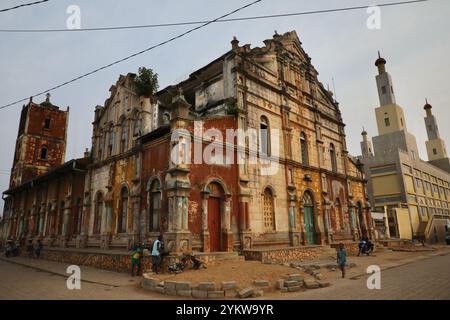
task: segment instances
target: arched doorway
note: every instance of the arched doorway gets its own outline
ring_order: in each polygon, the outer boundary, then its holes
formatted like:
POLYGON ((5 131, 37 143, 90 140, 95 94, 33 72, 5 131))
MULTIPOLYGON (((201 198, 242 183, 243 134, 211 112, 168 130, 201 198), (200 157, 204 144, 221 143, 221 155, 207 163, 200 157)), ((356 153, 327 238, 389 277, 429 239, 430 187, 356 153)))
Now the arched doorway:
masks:
POLYGON ((303 196, 303 205, 304 221, 306 234, 306 238, 307 244, 316 244, 316 234, 314 218, 314 204, 312 196, 310 192, 306 191, 303 196))
POLYGON ((208 204, 208 228, 210 239, 210 251, 213 252, 221 251, 222 249, 221 233, 222 225, 222 210, 224 199, 224 191, 222 187, 219 183, 215 182, 211 182, 207 187, 207 192, 209 193, 208 204))

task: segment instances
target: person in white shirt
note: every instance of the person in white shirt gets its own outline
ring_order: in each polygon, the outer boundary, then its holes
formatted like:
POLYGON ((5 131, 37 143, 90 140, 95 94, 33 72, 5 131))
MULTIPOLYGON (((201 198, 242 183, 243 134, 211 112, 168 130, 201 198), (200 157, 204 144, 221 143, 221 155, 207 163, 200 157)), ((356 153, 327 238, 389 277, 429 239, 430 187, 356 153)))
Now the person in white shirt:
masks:
POLYGON ((160 235, 157 240, 155 240, 152 246, 152 250, 151 254, 152 258, 152 271, 158 274, 158 270, 160 266, 162 261, 161 252, 161 248, 162 236, 160 235))

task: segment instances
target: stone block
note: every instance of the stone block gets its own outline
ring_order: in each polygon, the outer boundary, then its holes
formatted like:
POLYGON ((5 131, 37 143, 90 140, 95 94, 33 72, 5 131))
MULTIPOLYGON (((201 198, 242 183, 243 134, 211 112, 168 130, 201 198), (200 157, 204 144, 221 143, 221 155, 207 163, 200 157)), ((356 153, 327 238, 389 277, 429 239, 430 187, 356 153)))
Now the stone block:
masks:
POLYGON ((287 290, 289 292, 296 292, 301 290, 301 286, 297 285, 297 286, 288 287, 287 290))
POLYGON ((299 274, 292 274, 288 276, 288 280, 293 281, 303 281, 303 277, 299 274))
POLYGON ((229 289, 231 290, 227 290, 223 291, 225 292, 225 297, 232 298, 236 298, 238 294, 238 291, 235 289, 229 289))
POLYGON ((190 290, 191 288, 191 282, 177 282, 176 285, 176 289, 177 291, 186 290, 190 290))
POLYGON ((289 280, 287 281, 285 281, 284 284, 285 287, 290 288, 288 287, 299 286, 300 284, 300 282, 299 281, 289 280))
POLYGON ((177 296, 188 297, 192 296, 192 291, 190 290, 177 290, 177 296))
POLYGON ((240 298, 246 298, 250 297, 253 293, 253 288, 246 288, 242 290, 241 289, 238 294, 240 298))
POLYGON ((176 289, 168 288, 164 287, 164 292, 166 295, 175 296, 177 293, 176 289))
POLYGON ((215 283, 213 282, 200 282, 197 287, 198 290, 209 291, 214 291, 215 289, 215 283))
POLYGON ((176 286, 177 282, 173 281, 165 281, 164 284, 164 288, 167 289, 171 289, 176 290, 176 286))
POLYGON ((223 299, 225 295, 224 291, 208 291, 207 293, 207 297, 210 299, 223 299))
POLYGON ((236 289, 237 288, 237 284, 236 281, 223 281, 221 284, 221 289, 224 290, 236 289))
POLYGON ((270 286, 270 282, 267 280, 255 280, 254 283, 255 286, 260 287, 268 287, 270 286))
POLYGON ((158 286, 159 282, 159 280, 151 278, 145 278, 143 282, 144 282, 146 286, 153 287, 154 287, 158 286))
POLYGON ((286 287, 284 287, 279 290, 283 293, 288 292, 288 288, 286 287))
POLYGON ((319 288, 319 284, 316 281, 312 280, 305 280, 304 284, 307 289, 314 289, 319 288))
POLYGON ((192 290, 191 293, 192 293, 192 297, 200 299, 206 299, 208 295, 208 292, 203 290, 192 290))
POLYGON ((255 297, 262 297, 264 295, 264 291, 262 290, 256 290, 254 291, 252 296, 255 297))
POLYGON ((164 287, 156 286, 158 287, 154 287, 152 291, 153 291, 160 294, 165 294, 165 290, 164 287))

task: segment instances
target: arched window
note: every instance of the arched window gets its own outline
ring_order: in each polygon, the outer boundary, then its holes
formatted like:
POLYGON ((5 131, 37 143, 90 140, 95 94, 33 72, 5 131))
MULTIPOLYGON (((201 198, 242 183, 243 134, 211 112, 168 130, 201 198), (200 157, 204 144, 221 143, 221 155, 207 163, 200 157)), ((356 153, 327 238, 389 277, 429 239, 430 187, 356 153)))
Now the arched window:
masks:
POLYGON ((41 160, 45 160, 47 159, 48 151, 47 146, 42 146, 40 154, 40 158, 41 160))
POLYGON ((267 187, 264 191, 263 198, 263 213, 264 229, 267 231, 271 231, 275 230, 275 218, 274 203, 274 199, 272 191, 268 188, 267 187))
POLYGON ((93 233, 95 234, 99 234, 101 233, 101 229, 103 210, 103 204, 104 206, 103 200, 103 196, 101 192, 98 192, 95 199, 94 216, 94 224, 93 233))
POLYGON ((125 152, 128 146, 128 124, 126 119, 124 118, 121 123, 121 132, 120 149, 120 153, 125 152))
POLYGON ((264 155, 269 156, 270 154, 270 130, 269 123, 266 117, 262 116, 260 120, 260 149, 261 155, 264 155))
POLYGON ((300 139, 301 156, 301 160, 302 164, 307 165, 308 165, 308 150, 306 136, 304 132, 301 132, 300 139))
POLYGON ((155 179, 152 183, 150 187, 148 195, 149 199, 149 231, 154 232, 159 231, 160 227, 160 222, 161 200, 161 191, 159 179, 155 179))
POLYGON ((112 124, 109 130, 108 149, 108 157, 111 157, 113 154, 114 150, 115 134, 112 124))
POLYGON ((133 136, 140 136, 142 132, 142 120, 139 114, 139 112, 135 112, 134 116, 133 131, 133 136))
POLYGON ((313 206, 313 202, 312 197, 310 193, 310 191, 309 193, 308 191, 304 193, 303 198, 303 206, 313 206))
POLYGON ((332 172, 337 172, 337 166, 336 153, 334 145, 331 142, 330 147, 330 149, 329 149, 331 164, 332 172))
POLYGON ((127 187, 123 187, 121 191, 120 204, 119 210, 120 208, 118 223, 118 232, 121 233, 125 233, 127 230, 128 207, 128 200, 129 195, 127 187))

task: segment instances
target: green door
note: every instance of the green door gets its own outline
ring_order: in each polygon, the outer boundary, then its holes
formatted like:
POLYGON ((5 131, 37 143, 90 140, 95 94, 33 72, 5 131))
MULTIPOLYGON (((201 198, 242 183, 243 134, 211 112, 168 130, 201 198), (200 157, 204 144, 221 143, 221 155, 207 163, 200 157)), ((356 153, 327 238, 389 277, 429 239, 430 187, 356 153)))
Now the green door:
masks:
POLYGON ((305 223, 306 235, 307 243, 310 244, 316 244, 316 233, 314 223, 313 207, 308 206, 304 206, 304 217, 305 223))

